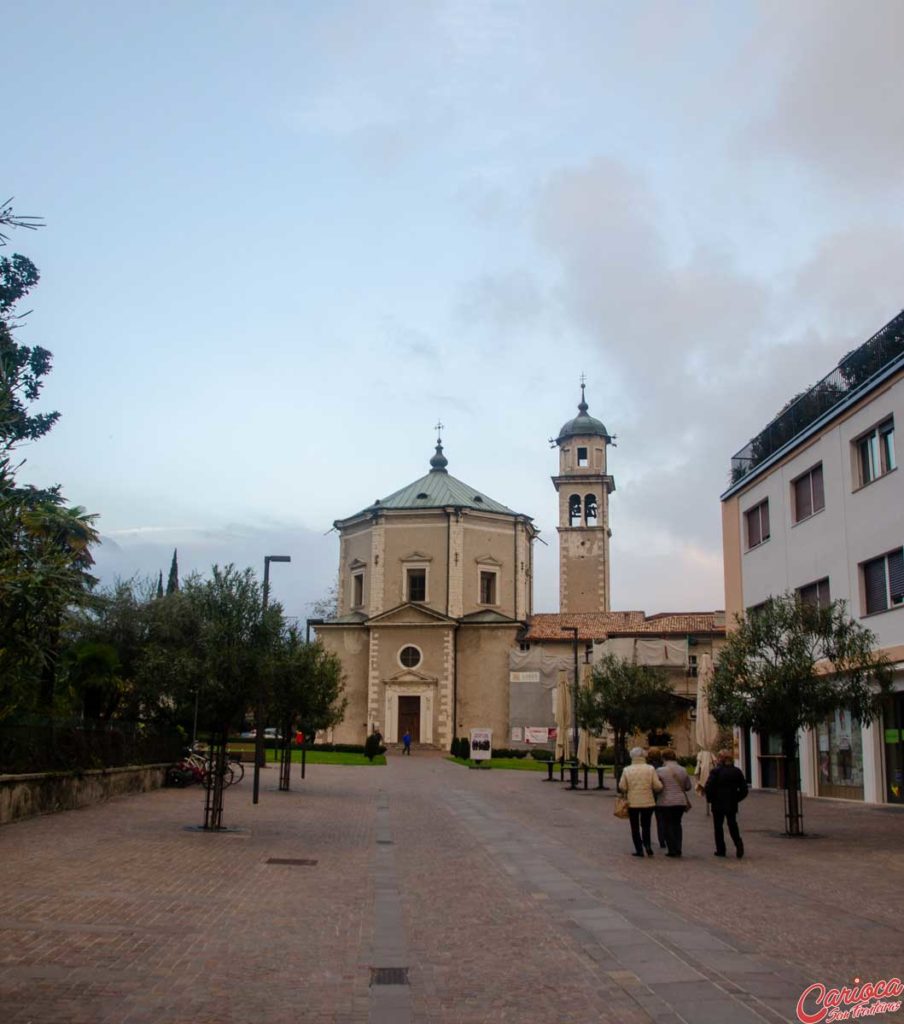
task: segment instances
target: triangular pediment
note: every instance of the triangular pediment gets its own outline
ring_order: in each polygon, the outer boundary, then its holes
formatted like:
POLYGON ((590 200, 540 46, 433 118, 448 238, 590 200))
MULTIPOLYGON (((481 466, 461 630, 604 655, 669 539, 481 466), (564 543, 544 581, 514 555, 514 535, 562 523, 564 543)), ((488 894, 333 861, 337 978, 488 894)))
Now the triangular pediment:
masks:
POLYGON ((428 684, 431 685, 438 682, 437 677, 425 674, 414 669, 406 669, 384 680, 385 683, 399 685, 428 684))
POLYGON ((515 620, 492 609, 484 609, 464 615, 459 621, 462 623, 478 623, 522 625, 519 620, 515 620))
POLYGON ((480 565, 485 565, 501 567, 503 563, 490 554, 486 554, 475 558, 475 562, 480 565))
POLYGON ((431 555, 415 550, 401 557, 400 562, 429 562, 433 560, 431 555))
POLYGON ((415 603, 405 603, 372 617, 368 621, 368 625, 429 625, 452 624, 455 620, 427 606, 415 603))
POLYGON ((360 569, 366 568, 366 563, 357 558, 349 564, 349 570, 354 571, 360 569))

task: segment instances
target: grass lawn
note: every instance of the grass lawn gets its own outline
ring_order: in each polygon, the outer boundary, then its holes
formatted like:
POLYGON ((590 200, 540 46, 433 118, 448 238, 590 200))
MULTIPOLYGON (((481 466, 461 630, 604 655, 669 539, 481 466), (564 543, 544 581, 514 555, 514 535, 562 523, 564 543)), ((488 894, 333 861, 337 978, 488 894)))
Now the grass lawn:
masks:
MULTIPOLYGON (((483 767, 525 771, 546 771, 545 762, 538 761, 531 757, 524 758, 492 758, 478 763, 483 767)), ((448 757, 447 760, 463 766, 471 766, 475 762, 455 757, 448 757)))
MULTIPOLYGON (((315 751, 307 750, 306 765, 324 764, 363 765, 386 765, 385 755, 377 755, 371 763, 363 754, 328 751, 315 751)), ((230 743, 228 749, 232 751, 250 751, 254 749, 253 744, 239 743, 234 744, 230 743)), ((272 749, 267 749, 267 759, 268 765, 279 765, 279 753, 275 754, 272 749)), ((293 764, 300 764, 302 751, 294 748, 291 752, 291 760, 293 764)))

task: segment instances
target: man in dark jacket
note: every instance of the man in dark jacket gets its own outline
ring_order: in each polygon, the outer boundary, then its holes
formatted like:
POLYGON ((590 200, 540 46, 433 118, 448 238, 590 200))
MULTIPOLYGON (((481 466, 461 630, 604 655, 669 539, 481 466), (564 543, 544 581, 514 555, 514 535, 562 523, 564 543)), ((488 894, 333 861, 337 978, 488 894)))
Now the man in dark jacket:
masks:
POLYGON ((712 811, 715 843, 716 847, 715 856, 726 857, 726 848, 723 825, 727 821, 729 832, 736 848, 737 857, 742 858, 744 854, 744 847, 737 823, 738 804, 748 795, 748 786, 743 774, 733 763, 732 753, 726 749, 718 752, 718 764, 710 773, 705 786, 705 794, 712 811))

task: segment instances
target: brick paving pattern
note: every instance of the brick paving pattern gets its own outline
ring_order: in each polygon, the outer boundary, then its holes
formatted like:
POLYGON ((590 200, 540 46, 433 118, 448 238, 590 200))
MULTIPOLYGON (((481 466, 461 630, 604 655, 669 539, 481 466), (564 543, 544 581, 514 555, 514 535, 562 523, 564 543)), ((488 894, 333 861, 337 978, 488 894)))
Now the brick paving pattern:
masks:
POLYGON ((814 838, 782 839, 782 803, 776 794, 753 793, 740 812, 748 855, 742 861, 713 859, 709 820, 700 801, 686 818, 685 858, 631 859, 627 823, 612 817, 613 792, 574 792, 536 772, 468 771, 424 752, 410 758, 392 757, 385 768, 311 766, 289 793, 278 793, 276 770, 267 770, 257 808, 247 779, 228 793, 224 822, 237 831, 212 836, 187 829, 202 819, 200 790, 164 790, 0 828, 0 1021, 4 1024, 234 1024, 300 1021, 321 1024, 481 1024, 529 1021, 533 1024, 692 1024, 793 1021, 796 996, 812 980, 834 985, 898 975, 904 970, 904 813, 832 801, 806 801, 805 821, 814 838), (373 967, 409 967, 409 985, 370 985, 373 967), (269 858, 316 860, 316 865, 269 864, 269 858))

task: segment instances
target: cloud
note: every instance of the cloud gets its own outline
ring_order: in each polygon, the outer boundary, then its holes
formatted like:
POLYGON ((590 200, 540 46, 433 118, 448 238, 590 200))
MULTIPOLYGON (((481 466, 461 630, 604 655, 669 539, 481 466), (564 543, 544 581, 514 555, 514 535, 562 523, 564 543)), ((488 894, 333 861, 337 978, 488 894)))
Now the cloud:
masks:
POLYGON ((265 554, 289 554, 292 564, 277 566, 271 573, 271 594, 283 604, 287 615, 303 619, 310 615, 311 604, 325 596, 336 577, 338 562, 338 547, 335 535, 327 536, 296 526, 284 525, 267 528, 238 524, 221 528, 177 528, 143 527, 114 531, 102 537, 102 544, 94 549, 95 573, 105 587, 117 579, 144 578, 156 579, 160 571, 166 580, 174 548, 178 550, 180 576, 184 578, 192 572, 207 574, 213 564, 234 564, 241 569, 250 565, 261 579, 265 554))
POLYGON ((792 4, 777 1, 763 6, 762 19, 743 64, 756 73, 759 88, 777 72, 778 79, 768 111, 754 120, 746 135, 744 147, 749 156, 762 156, 764 151, 784 155, 842 187, 852 187, 858 191, 900 189, 904 164, 904 77, 901 73, 900 43, 904 33, 904 6, 897 0, 873 0, 866 4, 819 0, 797 0, 792 4))

